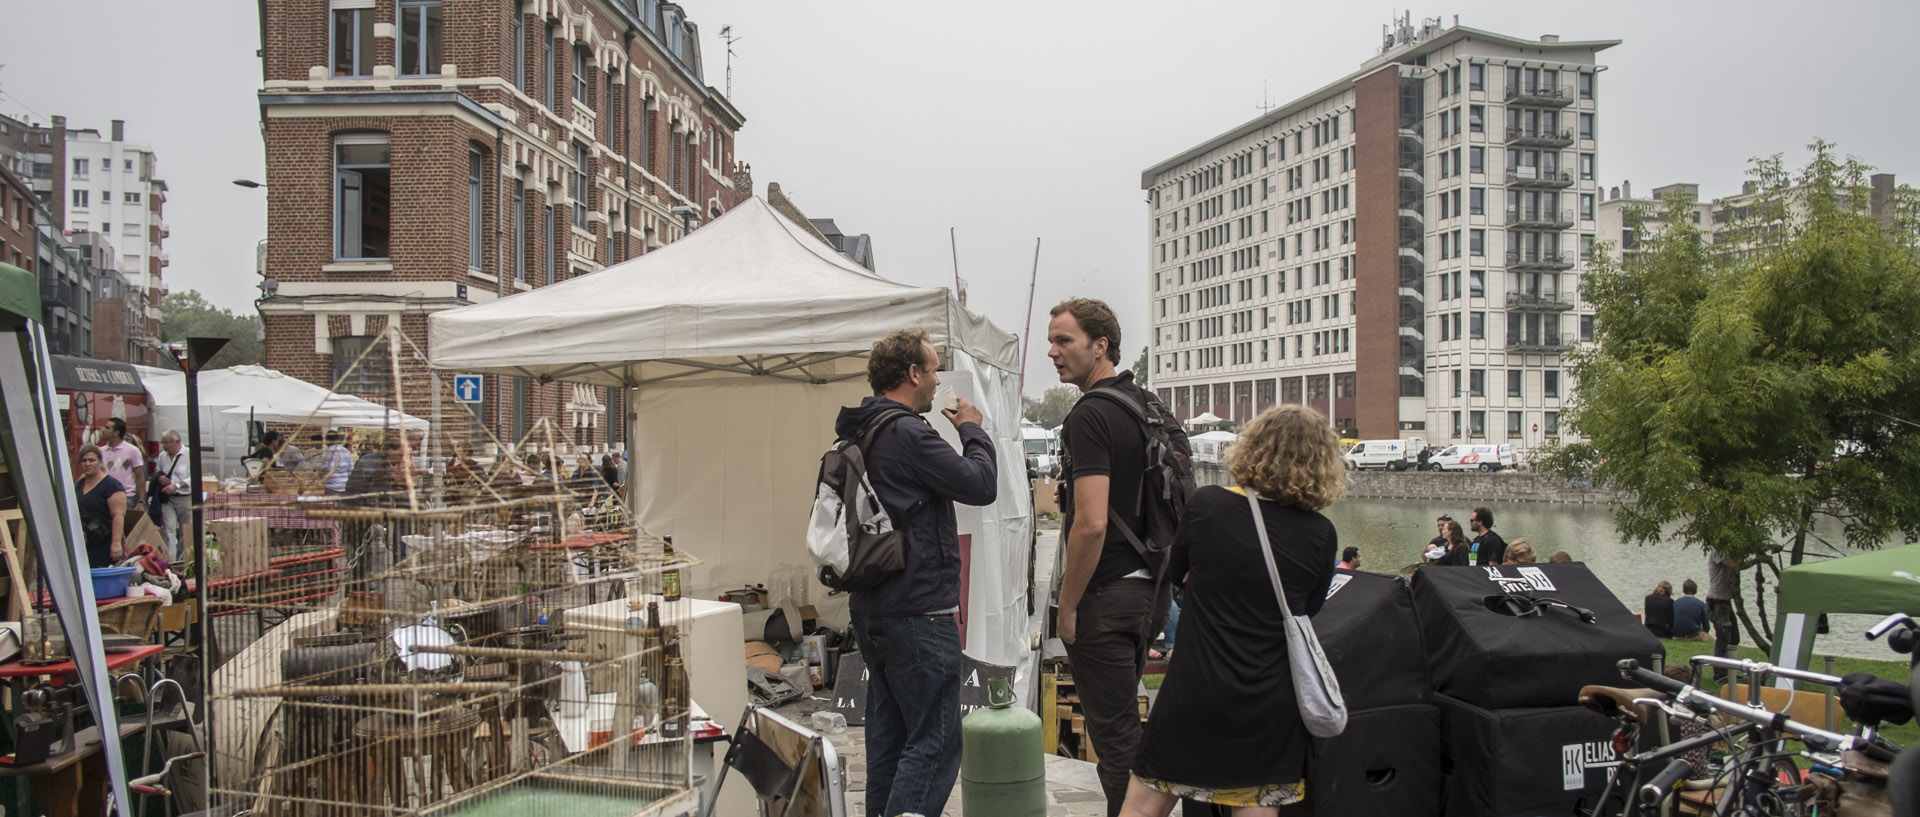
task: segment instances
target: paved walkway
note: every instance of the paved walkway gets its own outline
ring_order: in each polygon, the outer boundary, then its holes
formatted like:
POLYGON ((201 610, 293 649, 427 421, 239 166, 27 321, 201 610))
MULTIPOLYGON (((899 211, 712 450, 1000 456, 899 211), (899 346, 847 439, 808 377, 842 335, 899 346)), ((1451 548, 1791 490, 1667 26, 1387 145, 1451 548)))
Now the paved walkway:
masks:
MULTIPOLYGON (((1045 757, 1045 767, 1049 817, 1102 817, 1106 814, 1105 801, 1092 763, 1058 756, 1045 757)), ((865 817, 866 754, 864 728, 850 725, 844 733, 829 736, 846 768, 848 814, 852 817, 865 817)), ((1045 593, 1050 584, 1058 538, 1057 529, 1041 531, 1037 545, 1036 585, 1045 593)), ((810 712, 827 707, 828 701, 811 698, 805 698, 779 709, 804 723, 810 712)), ((941 817, 960 817, 963 813, 961 786, 957 783, 941 817)))

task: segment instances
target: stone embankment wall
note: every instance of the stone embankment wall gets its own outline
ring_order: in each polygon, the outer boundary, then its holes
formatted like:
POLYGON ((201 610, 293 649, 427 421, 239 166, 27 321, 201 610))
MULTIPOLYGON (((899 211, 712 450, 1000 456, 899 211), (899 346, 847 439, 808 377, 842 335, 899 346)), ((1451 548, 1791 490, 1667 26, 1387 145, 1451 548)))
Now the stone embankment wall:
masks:
MULTIPOLYGON (((1348 497, 1462 500, 1471 501, 1486 500, 1596 504, 1611 504, 1617 498, 1612 491, 1584 487, 1565 480, 1541 474, 1506 471, 1491 473, 1467 472, 1418 472, 1350 471, 1348 497)), ((1226 484, 1230 481, 1223 467, 1207 463, 1196 463, 1196 478, 1201 485, 1226 484)))

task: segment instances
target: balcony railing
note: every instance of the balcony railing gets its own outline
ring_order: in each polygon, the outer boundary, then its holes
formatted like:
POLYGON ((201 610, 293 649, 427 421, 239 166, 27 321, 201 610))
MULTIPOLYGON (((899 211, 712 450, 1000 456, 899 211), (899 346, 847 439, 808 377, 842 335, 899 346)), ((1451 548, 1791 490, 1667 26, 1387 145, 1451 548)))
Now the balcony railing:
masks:
POLYGON ((1399 169, 1419 175, 1424 173, 1424 154, 1408 151, 1402 151, 1399 155, 1399 169))
POLYGON ((1571 86, 1549 85, 1537 85, 1533 86, 1517 85, 1507 87, 1505 99, 1508 103, 1546 105, 1558 107, 1570 104, 1575 100, 1571 86))
POLYGON ((1525 268, 1558 270, 1572 268, 1571 254, 1555 251, 1526 250, 1524 251, 1508 251, 1506 258, 1506 266, 1510 268, 1527 269, 1525 268))
POLYGON ((1518 186, 1564 188, 1572 185, 1573 181, 1571 174, 1565 171, 1547 170, 1532 166, 1515 166, 1507 168, 1506 177, 1507 183, 1518 186))
POLYGON ((1521 292, 1511 292, 1506 294, 1506 303, 1509 308, 1555 311, 1562 311, 1571 309, 1573 304, 1561 296, 1553 294, 1541 294, 1521 292))
POLYGON ((1507 351, 1526 352, 1559 352, 1566 348, 1563 336, 1555 334, 1537 335, 1509 336, 1506 342, 1507 351))
POLYGON ((1505 223, 1510 226, 1544 227, 1564 229, 1574 225, 1573 212, 1569 210, 1556 210, 1537 208, 1507 208, 1505 223))
POLYGON ((1508 128, 1506 132, 1506 142, 1517 145, 1535 146, 1566 147, 1574 142, 1575 138, 1572 129, 1508 128))

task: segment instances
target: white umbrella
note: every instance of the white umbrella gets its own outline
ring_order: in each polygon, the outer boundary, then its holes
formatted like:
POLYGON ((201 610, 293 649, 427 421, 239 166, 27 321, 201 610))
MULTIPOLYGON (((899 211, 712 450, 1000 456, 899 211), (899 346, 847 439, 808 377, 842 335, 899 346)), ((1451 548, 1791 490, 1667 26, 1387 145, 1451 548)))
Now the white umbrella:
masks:
POLYGON ((1201 425, 1225 422, 1225 419, 1213 414, 1209 411, 1192 418, 1187 422, 1191 425, 1201 425))

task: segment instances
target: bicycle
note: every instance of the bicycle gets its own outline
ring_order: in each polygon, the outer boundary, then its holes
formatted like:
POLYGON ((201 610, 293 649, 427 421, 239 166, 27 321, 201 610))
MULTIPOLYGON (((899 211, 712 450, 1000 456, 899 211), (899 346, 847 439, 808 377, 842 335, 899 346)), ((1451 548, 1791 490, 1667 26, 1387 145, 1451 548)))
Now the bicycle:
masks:
MULTIPOLYGON (((1619 758, 1599 799, 1586 815, 1632 817, 1666 814, 1674 794, 1684 788, 1718 790, 1713 802, 1715 815, 1817 815, 1881 803, 1890 792, 1901 816, 1916 817, 1912 809, 1920 763, 1877 734, 1882 721, 1904 722, 1919 704, 1912 683, 1904 688, 1864 674, 1843 678, 1744 660, 1699 655, 1691 659, 1697 679, 1705 665, 1744 672, 1748 682, 1748 703, 1735 702, 1643 668, 1631 659, 1618 663, 1624 678, 1644 685, 1644 690, 1589 685, 1581 691, 1581 704, 1622 723, 1613 740, 1619 758), (1857 725, 1851 734, 1842 734, 1797 721, 1760 705, 1762 685, 1774 677, 1840 687, 1842 706, 1857 725), (1694 768, 1681 757, 1690 751, 1718 742, 1728 746, 1729 760, 1722 772, 1704 780, 1688 780, 1694 768), (1669 719, 1707 723, 1712 731, 1678 741, 1668 741, 1664 734, 1669 719), (1794 758, 1811 759, 1811 768, 1803 776, 1794 758), (1789 739, 1807 747, 1802 751, 1789 751, 1789 739), (1896 690, 1909 701, 1890 700, 1896 690)), ((1898 613, 1867 631, 1868 640, 1886 637, 1896 652, 1912 654, 1920 638, 1920 622, 1898 613)), ((1913 659, 1912 681, 1920 681, 1920 655, 1913 659)))

